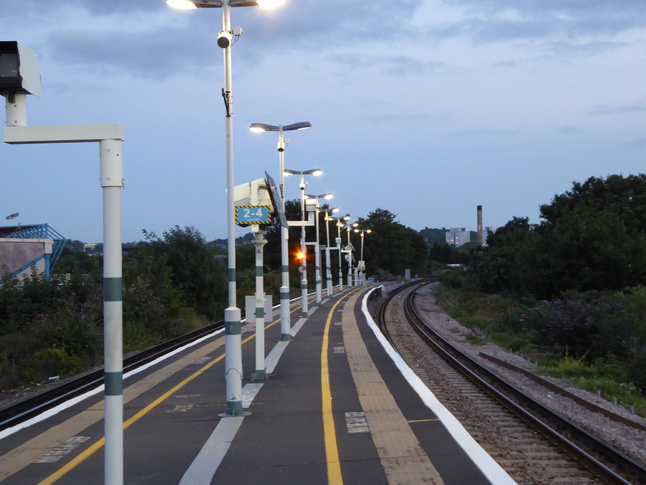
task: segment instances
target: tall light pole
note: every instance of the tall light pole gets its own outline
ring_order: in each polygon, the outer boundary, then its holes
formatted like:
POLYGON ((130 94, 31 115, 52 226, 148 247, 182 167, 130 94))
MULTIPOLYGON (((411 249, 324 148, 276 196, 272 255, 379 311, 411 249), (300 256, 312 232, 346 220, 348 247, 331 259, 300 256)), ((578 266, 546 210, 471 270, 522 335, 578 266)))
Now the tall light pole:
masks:
MULTIPOLYGON (((358 226, 358 222, 351 225, 349 224, 346 225, 348 241, 348 288, 353 286, 352 280, 353 282, 352 274, 353 252, 353 248, 351 242, 351 233, 352 229, 358 226)), ((356 286, 356 279, 355 284, 356 286)))
MULTIPOLYGON (((290 307, 289 261, 288 246, 289 233, 288 228, 281 226, 281 267, 282 279, 280 291, 280 323, 281 335, 280 340, 287 341, 293 338, 291 334, 290 307)), ((279 138, 277 147, 279 155, 280 198, 283 212, 285 211, 284 172, 284 153, 285 147, 288 142, 284 138, 283 132, 306 129, 311 127, 310 122, 300 122, 287 125, 274 125, 259 123, 252 123, 250 127, 251 132, 260 133, 269 131, 278 132, 279 138)))
POLYGON ((306 199, 315 201, 315 231, 316 235, 315 244, 315 277, 316 299, 316 305, 320 306, 322 302, 322 285, 320 257, 319 230, 319 199, 323 198, 330 201, 334 196, 330 193, 315 195, 309 195, 305 194, 306 199))
POLYGON ((360 233, 361 240, 360 251, 360 259, 359 263, 357 267, 359 272, 360 282, 360 286, 364 286, 365 282, 365 264, 363 255, 364 239, 364 235, 367 233, 371 233, 371 229, 367 229, 365 230, 356 228, 355 231, 356 233, 360 233))
POLYGON ((329 221, 332 220, 331 214, 338 212, 340 208, 334 208, 323 211, 325 215, 326 229, 326 280, 327 294, 330 298, 333 294, 332 275, 331 271, 330 252, 330 240, 329 225, 329 221))
POLYGON ((228 245, 228 307, 224 311, 225 327, 225 370, 227 406, 225 416, 237 416, 243 414, 242 399, 242 378, 243 374, 241 348, 241 312, 236 303, 235 221, 233 137, 232 76, 231 47, 242 33, 242 28, 231 29, 230 7, 260 6, 270 8, 283 4, 285 0, 166 0, 169 6, 180 9, 211 8, 222 8, 222 30, 218 33, 217 45, 223 49, 224 73, 224 85, 222 92, 225 110, 226 171, 227 189, 227 223, 228 245))
POLYGON ((308 292, 307 272, 306 269, 307 251, 305 237, 306 212, 305 201, 305 188, 306 184, 304 178, 305 175, 319 176, 323 174, 322 170, 317 168, 304 171, 299 171, 287 169, 283 170, 285 175, 300 175, 300 184, 302 221, 301 242, 301 250, 302 254, 301 265, 301 284, 302 306, 301 317, 305 317, 309 316, 308 301, 307 302, 308 292))
POLYGON ((343 291, 343 284, 342 261, 342 251, 341 242, 342 244, 341 232, 344 227, 346 222, 351 218, 349 214, 345 216, 337 218, 337 224, 338 235, 336 239, 337 246, 339 258, 339 292, 343 291))

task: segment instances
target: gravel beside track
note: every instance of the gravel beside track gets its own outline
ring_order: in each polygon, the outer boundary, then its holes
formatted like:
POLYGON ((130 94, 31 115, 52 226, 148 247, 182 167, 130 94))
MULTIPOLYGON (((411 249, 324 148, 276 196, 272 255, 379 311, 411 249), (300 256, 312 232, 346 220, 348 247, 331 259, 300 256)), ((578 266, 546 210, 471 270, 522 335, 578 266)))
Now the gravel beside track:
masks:
MULTIPOLYGON (((503 377, 511 383, 557 413, 569 419, 602 439, 638 462, 646 465, 646 432, 612 420, 599 413, 590 411, 568 398, 553 392, 519 373, 511 371, 482 358, 478 354, 483 353, 497 358, 531 372, 536 366, 524 358, 491 343, 475 344, 467 342, 467 336, 471 331, 446 314, 436 302, 434 292, 439 283, 432 283, 419 288, 414 303, 420 314, 431 327, 457 347, 485 366, 503 377)), ((432 365, 426 356, 428 350, 402 317, 401 322, 393 322, 390 333, 397 341, 398 348, 413 369, 418 368, 427 374, 432 372, 432 365)), ((646 420, 631 413, 623 407, 609 402, 593 393, 570 387, 566 382, 558 379, 546 378, 551 382, 582 398, 642 425, 646 425, 646 420)))

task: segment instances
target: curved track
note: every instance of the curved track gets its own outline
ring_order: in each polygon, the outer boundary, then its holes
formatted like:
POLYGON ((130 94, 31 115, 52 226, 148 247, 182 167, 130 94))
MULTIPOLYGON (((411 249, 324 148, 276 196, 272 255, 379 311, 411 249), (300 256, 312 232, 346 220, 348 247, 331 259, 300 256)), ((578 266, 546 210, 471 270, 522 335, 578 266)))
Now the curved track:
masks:
POLYGON ((431 371, 418 368, 423 379, 440 400, 463 424, 490 454, 495 457, 518 483, 600 483, 615 484, 646 483, 646 470, 634 461, 538 403, 460 351, 429 327, 416 311, 414 301, 416 289, 433 279, 425 279, 399 287, 391 292, 379 309, 378 319, 383 332, 395 347, 403 347, 401 338, 396 336, 402 327, 392 330, 393 322, 408 323, 432 351, 431 371))

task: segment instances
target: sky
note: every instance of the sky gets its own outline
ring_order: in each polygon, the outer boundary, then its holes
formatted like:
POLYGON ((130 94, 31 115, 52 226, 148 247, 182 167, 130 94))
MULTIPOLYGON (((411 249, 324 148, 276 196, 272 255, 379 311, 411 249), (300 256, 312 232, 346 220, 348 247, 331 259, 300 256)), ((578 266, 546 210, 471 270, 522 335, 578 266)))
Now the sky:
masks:
MULTIPOLYGON (((313 128, 286 134, 285 167, 294 170, 323 169, 321 178, 306 177, 308 194, 334 193, 330 204, 355 219, 380 208, 394 213, 397 221, 414 229, 463 227, 476 230, 476 205, 483 205, 483 226, 500 227, 514 217, 528 217, 532 223, 540 222, 539 207, 587 178, 646 171, 646 1, 640 0, 289 0, 281 9, 270 11, 254 7, 232 8, 232 23, 245 31, 232 48, 235 185, 262 178, 265 171, 278 179, 277 133, 251 134, 250 123, 287 124, 308 120, 313 128)), ((227 237, 224 106, 222 101, 223 55, 215 40, 222 26, 221 9, 173 10, 162 0, 0 0, 0 40, 17 41, 39 55, 43 97, 28 96, 29 126, 119 123, 124 126, 123 242, 143 240, 142 229, 160 235, 175 226, 196 228, 209 240, 227 237)), ((0 218, 19 212, 19 219, 1 220, 2 225, 46 223, 68 238, 91 243, 102 241, 102 191, 99 184, 99 144, 1 145, 0 158, 0 218)), ((298 179, 286 178, 287 199, 299 198, 298 179)))

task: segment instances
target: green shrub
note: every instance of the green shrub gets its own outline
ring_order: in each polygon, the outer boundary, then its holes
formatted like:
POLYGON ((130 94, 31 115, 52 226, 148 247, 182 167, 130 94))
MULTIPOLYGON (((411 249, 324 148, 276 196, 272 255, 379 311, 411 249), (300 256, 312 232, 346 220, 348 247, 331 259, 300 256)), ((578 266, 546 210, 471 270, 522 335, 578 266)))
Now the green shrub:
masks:
POLYGON ((49 377, 60 376, 61 378, 73 375, 82 371, 81 360, 75 356, 69 355, 65 349, 53 347, 35 352, 31 358, 25 363, 24 378, 33 382, 41 382, 49 377))

